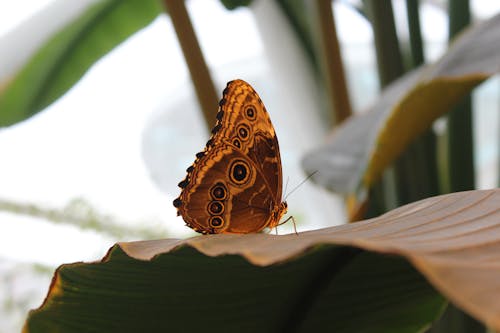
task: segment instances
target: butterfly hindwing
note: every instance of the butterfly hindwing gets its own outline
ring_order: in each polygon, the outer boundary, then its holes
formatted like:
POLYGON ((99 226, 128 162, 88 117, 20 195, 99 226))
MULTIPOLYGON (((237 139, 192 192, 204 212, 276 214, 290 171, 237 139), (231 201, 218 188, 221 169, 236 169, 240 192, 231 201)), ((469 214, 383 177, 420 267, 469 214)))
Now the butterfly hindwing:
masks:
POLYGON ((201 232, 214 233, 228 232, 233 233, 243 233, 249 229, 261 229, 265 227, 270 214, 270 207, 272 207, 272 198, 257 168, 247 157, 230 145, 225 144, 214 147, 211 152, 197 161, 197 166, 191 174, 189 182, 181 193, 180 200, 184 203, 178 209, 190 227, 201 232))

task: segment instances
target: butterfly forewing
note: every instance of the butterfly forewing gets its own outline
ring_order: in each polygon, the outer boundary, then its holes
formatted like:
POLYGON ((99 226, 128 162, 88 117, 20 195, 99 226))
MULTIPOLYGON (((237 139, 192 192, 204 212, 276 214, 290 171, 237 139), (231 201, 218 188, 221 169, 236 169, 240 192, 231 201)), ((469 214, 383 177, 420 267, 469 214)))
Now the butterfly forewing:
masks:
POLYGON ((250 85, 241 80, 230 81, 224 90, 215 127, 204 151, 198 154, 193 166, 189 168, 186 179, 179 184, 183 189, 179 198, 174 201, 179 213, 190 227, 202 233, 240 233, 257 232, 266 227, 275 227, 286 208, 281 204, 282 184, 281 163, 277 138, 268 114, 259 96, 250 85))

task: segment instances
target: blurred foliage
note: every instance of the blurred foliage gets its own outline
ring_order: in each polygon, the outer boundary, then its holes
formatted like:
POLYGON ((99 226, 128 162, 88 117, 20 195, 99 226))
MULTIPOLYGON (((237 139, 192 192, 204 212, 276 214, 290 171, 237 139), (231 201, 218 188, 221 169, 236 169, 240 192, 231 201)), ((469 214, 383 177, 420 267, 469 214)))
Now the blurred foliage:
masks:
POLYGON ((227 8, 225 9, 232 10, 238 8, 238 7, 247 6, 251 4, 252 0, 220 0, 222 4, 227 8))
POLYGON ((95 62, 138 30, 144 27, 162 12, 162 8, 157 0, 103 0, 95 4, 49 39, 46 43, 39 48, 24 67, 12 78, 0 85, 0 127, 11 125, 30 117, 52 103, 72 87, 95 62))
POLYGON ((62 209, 58 208, 51 209, 46 207, 33 204, 23 204, 13 201, 2 199, 0 201, 0 211, 10 212, 16 214, 25 215, 42 218, 55 223, 60 223, 73 225, 85 230, 91 230, 99 232, 118 240, 123 239, 152 239, 160 237, 167 237, 166 233, 161 231, 161 228, 151 228, 151 223, 147 226, 140 222, 130 223, 129 226, 122 222, 118 222, 116 218, 99 213, 94 207, 83 198, 76 198, 72 200, 62 209))

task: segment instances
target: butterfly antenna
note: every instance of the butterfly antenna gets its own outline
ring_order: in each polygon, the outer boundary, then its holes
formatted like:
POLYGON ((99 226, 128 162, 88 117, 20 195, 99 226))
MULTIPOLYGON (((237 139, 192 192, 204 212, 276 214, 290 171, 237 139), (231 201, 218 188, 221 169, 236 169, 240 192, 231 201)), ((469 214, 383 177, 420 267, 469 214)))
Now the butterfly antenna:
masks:
POLYGON ((301 182, 294 188, 285 196, 284 201, 286 201, 286 199, 302 185, 307 181, 315 174, 319 171, 316 170, 310 174, 301 182))
POLYGON ((287 188, 289 183, 290 177, 288 176, 285 184, 284 193, 285 193, 285 197, 287 196, 286 191, 287 193, 287 188))

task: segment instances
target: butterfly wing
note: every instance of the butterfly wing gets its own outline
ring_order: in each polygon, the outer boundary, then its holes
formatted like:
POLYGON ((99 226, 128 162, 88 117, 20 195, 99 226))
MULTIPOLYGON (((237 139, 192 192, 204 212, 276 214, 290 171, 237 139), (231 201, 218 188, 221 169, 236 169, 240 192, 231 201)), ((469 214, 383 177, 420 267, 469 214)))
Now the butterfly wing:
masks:
POLYGON ((204 151, 197 154, 197 158, 192 166, 188 168, 186 179, 178 184, 183 189, 179 198, 174 201, 179 213, 190 227, 203 233, 240 233, 257 232, 266 227, 273 227, 277 225, 286 208, 281 204, 282 186, 282 175, 278 141, 269 116, 259 96, 249 84, 241 80, 236 80, 228 83, 223 93, 223 97, 219 104, 220 108, 217 117, 217 122, 204 151))
POLYGON ((210 153, 200 158, 195 162, 196 166, 188 176, 189 182, 182 191, 179 198, 182 203, 178 208, 186 223, 195 230, 204 233, 246 233, 263 229, 266 225, 270 216, 271 198, 267 190, 266 185, 255 166, 247 157, 230 145, 222 144, 213 148, 210 153))
POLYGON ((262 101, 257 93, 249 84, 242 80, 235 80, 228 83, 223 92, 223 97, 220 103, 219 120, 215 127, 216 129, 220 125, 219 130, 213 135, 216 140, 224 141, 238 148, 254 162, 264 178, 269 187, 275 202, 281 202, 282 190, 282 170, 279 146, 276 134, 268 113, 262 101))

